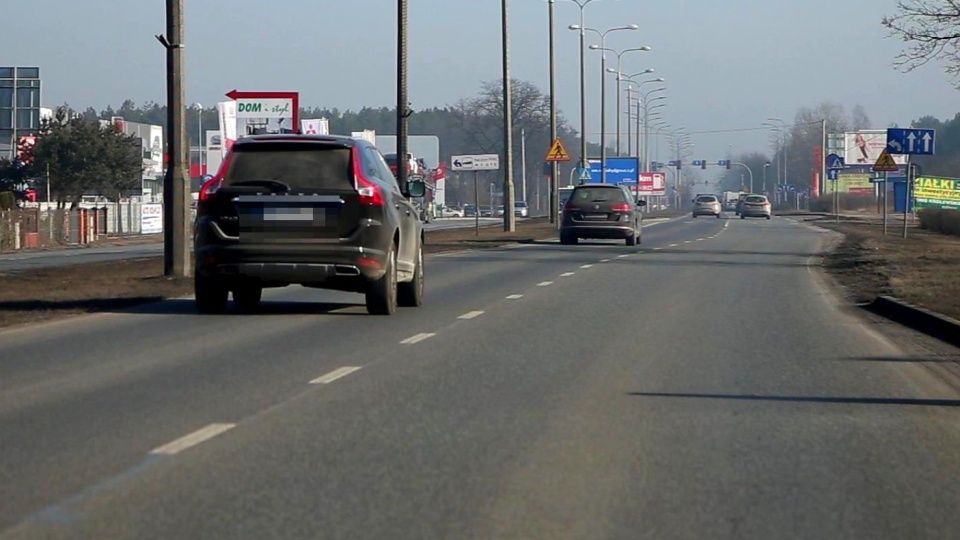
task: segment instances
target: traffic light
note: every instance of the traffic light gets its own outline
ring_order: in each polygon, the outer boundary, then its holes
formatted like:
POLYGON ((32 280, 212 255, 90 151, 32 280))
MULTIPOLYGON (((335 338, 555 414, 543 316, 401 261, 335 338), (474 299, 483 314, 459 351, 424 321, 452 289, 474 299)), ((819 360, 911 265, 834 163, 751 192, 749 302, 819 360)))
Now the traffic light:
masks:
POLYGON ((725 168, 729 170, 731 167, 731 162, 730 160, 726 160, 725 163, 725 168))
POLYGON ((701 160, 700 163, 701 169, 705 170, 707 168, 707 164, 706 160, 701 160))

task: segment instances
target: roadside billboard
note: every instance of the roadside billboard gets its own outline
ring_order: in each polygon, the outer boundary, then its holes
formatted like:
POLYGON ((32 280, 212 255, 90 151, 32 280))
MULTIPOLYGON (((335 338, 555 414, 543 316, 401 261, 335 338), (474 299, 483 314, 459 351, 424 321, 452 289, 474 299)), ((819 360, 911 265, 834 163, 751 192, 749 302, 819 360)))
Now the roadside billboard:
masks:
POLYGON ((639 196, 661 196, 666 194, 666 185, 665 174, 660 172, 643 172, 639 174, 639 196))
POLYGON ((915 179, 913 193, 917 208, 927 208, 960 209, 960 179, 936 177, 920 177, 915 179))
POLYGON ((222 132, 219 130, 205 130, 206 155, 206 169, 208 174, 215 174, 219 169, 222 162, 223 140, 222 132))
POLYGON ((163 204, 141 204, 141 234, 158 234, 163 232, 163 204))
POLYGON ((822 190, 822 194, 834 193, 837 189, 838 183, 840 193, 860 194, 874 194, 876 190, 875 186, 871 181, 871 174, 867 173, 848 173, 844 172, 840 174, 839 180, 835 181, 828 180, 822 190))
MULTIPOLYGON (((613 157, 606 159, 606 183, 611 184, 625 184, 636 185, 638 181, 639 169, 639 159, 635 157, 613 157)), ((591 178, 590 183, 600 183, 602 179, 600 159, 588 159, 591 168, 590 172, 591 178)))
MULTIPOLYGON (((887 130, 862 130, 855 132, 848 132, 844 134, 844 157, 846 165, 874 165, 887 144, 887 130)), ((899 166, 907 163, 905 155, 893 155, 894 160, 899 166)))

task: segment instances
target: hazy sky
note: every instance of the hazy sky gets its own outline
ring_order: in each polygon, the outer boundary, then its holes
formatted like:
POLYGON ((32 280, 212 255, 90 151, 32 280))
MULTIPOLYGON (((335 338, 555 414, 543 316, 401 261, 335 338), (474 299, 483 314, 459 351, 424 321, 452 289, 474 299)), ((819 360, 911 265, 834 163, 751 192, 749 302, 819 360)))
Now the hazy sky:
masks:
MULTIPOLYGON (((832 100, 850 108, 861 102, 878 129, 894 122, 903 125, 925 114, 949 118, 959 111, 957 94, 937 64, 906 75, 891 67, 901 43, 888 37, 879 20, 893 11, 897 0, 597 0, 586 7, 587 26, 603 29, 635 22, 640 31, 612 33, 606 46, 618 49, 649 45, 654 51, 624 54, 622 69, 629 74, 652 68, 667 81, 665 120, 692 133, 698 159, 722 159, 729 145, 735 152, 768 148, 768 133, 696 134, 702 131, 757 127, 770 116, 791 120, 798 108, 832 100)), ((299 90, 302 104, 350 109, 394 104, 395 0, 186 0, 187 98, 211 106, 230 90, 299 90)), ((69 103, 76 108, 118 106, 123 99, 164 101, 164 52, 153 36, 164 31, 164 0, 19 0, 4 6, 5 27, 0 38, 3 65, 39 65, 43 73, 45 106, 69 103)), ((446 105, 474 94, 481 81, 500 78, 500 2, 496 0, 411 0, 411 100, 415 108, 446 105)), ((548 88, 547 0, 511 0, 512 75, 548 88)), ((563 112, 573 127, 579 128, 578 37, 565 27, 579 21, 579 10, 572 2, 557 0, 558 98, 563 112)), ((588 132, 599 132, 599 53, 588 50, 588 132)), ((608 79, 608 132, 614 130, 613 78, 608 79)))

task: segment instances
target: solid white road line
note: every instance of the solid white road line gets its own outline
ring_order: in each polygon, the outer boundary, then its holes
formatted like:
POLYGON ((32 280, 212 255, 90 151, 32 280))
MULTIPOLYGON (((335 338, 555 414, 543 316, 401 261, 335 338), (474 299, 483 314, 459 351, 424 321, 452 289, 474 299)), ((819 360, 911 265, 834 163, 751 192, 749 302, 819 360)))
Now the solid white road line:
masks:
POLYGON ((485 311, 471 311, 459 316, 458 319, 468 320, 471 319, 475 318, 485 313, 483 312, 485 311))
POLYGON ((435 335, 435 333, 420 333, 401 341, 400 344, 414 344, 426 340, 435 335))
POLYGON ((184 450, 202 443, 235 427, 235 424, 229 423, 214 423, 194 432, 155 449, 150 452, 150 454, 161 455, 174 455, 184 450))
POLYGON ((575 272, 566 272, 562 274, 561 273, 560 277, 569 277, 575 275, 575 272))
POLYGON ((514 294, 507 296, 506 299, 510 299, 513 300, 522 298, 524 296, 521 294, 514 294))
POLYGON ((322 376, 310 381, 310 384, 327 384, 344 377, 361 369, 359 366, 346 366, 337 369, 322 376))
POLYGON ((593 265, 591 264, 586 264, 579 267, 582 269, 588 269, 593 267, 593 265))
POLYGON ((553 284, 553 282, 551 281, 545 281, 540 283, 536 286, 541 287, 543 287, 548 286, 553 284))

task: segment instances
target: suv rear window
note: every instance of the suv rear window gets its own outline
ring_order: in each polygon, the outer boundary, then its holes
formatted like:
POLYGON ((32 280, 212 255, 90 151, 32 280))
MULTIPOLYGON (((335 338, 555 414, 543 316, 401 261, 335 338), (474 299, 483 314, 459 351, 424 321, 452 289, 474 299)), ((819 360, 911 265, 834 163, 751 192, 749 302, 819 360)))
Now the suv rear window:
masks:
POLYGON ((713 196, 701 196, 697 198, 697 202, 704 202, 708 203, 713 202, 717 202, 717 198, 713 196))
POLYGON ((351 163, 351 149, 314 143, 259 143, 236 147, 225 175, 225 184, 230 185, 238 182, 256 180, 271 180, 281 182, 293 188, 316 189, 349 189, 353 187, 353 179, 351 163))
POLYGON ((573 192, 572 199, 576 202, 605 202, 616 201, 618 202, 626 200, 622 190, 618 188, 578 188, 573 192))

